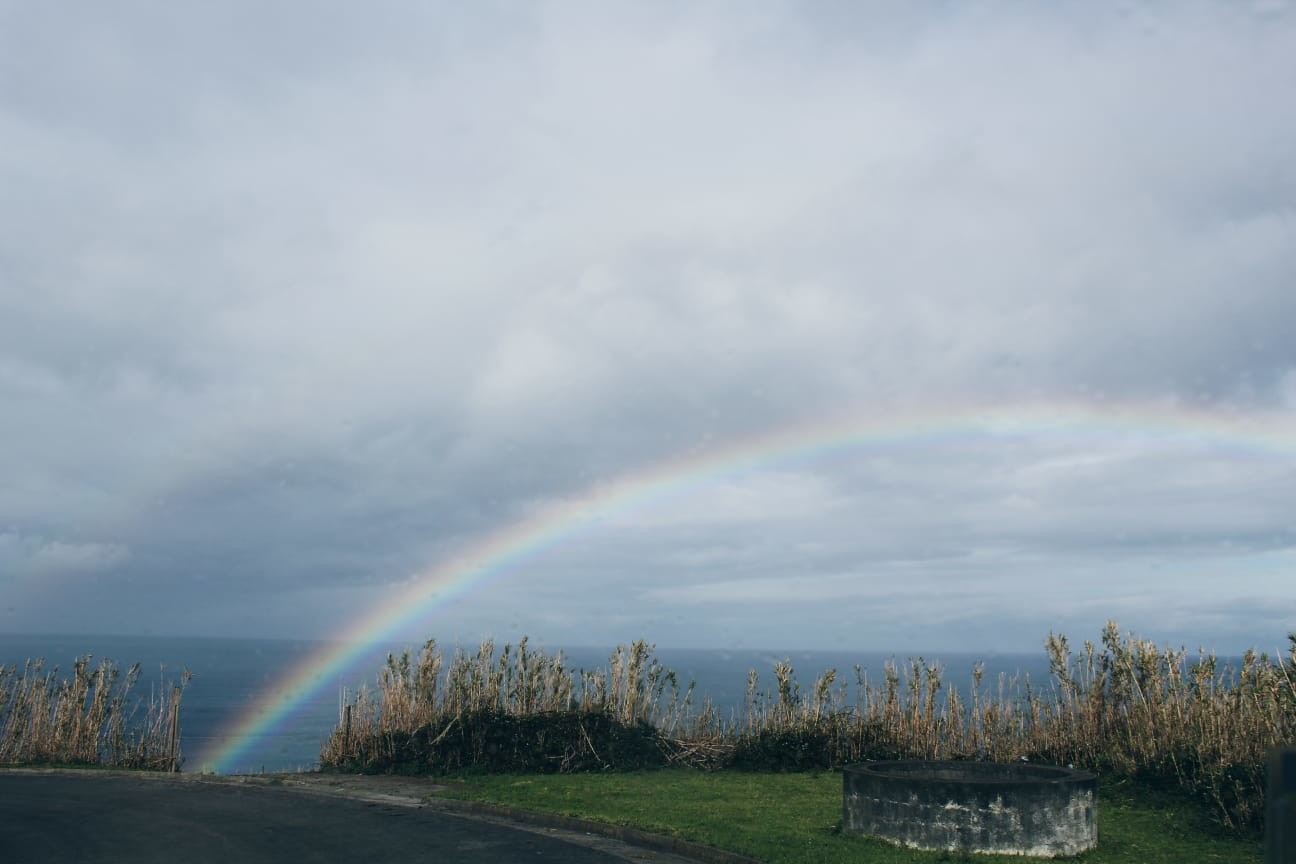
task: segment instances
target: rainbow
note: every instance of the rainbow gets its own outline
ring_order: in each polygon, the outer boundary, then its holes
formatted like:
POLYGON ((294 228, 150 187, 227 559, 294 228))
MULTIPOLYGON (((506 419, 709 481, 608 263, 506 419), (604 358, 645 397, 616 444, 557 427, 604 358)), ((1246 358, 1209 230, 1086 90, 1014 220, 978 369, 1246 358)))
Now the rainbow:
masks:
POLYGON ((437 611, 460 596, 591 525, 727 477, 854 448, 923 445, 963 439, 1012 440, 1044 436, 1074 436, 1080 444, 1136 439, 1159 443, 1222 448, 1250 453, 1289 455, 1296 447, 1296 418, 1291 414, 1218 414, 1168 403, 1160 405, 1113 403, 1097 406, 1084 403, 1047 403, 867 417, 848 417, 772 430, 737 442, 669 459, 554 504, 481 539, 448 560, 420 574, 359 618, 349 629, 264 690, 217 741, 226 742, 196 758, 199 769, 221 773, 233 770, 264 737, 283 727, 324 687, 332 685, 376 644, 416 625, 427 625, 437 611))

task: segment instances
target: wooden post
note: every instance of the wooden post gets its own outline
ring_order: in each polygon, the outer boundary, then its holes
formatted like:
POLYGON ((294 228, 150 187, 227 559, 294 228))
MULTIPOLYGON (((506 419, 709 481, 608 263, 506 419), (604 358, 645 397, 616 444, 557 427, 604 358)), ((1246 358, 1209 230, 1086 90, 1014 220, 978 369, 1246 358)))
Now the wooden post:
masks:
POLYGON ((1296 864, 1296 747, 1274 748, 1270 757, 1266 795, 1265 864, 1296 864))
POLYGON ((174 688, 171 715, 170 744, 170 756, 171 762, 170 771, 174 773, 179 771, 179 707, 181 699, 182 689, 178 686, 174 688))
POLYGON ((343 745, 346 756, 349 758, 350 753, 351 719, 352 706, 348 704, 344 707, 343 718, 343 745))

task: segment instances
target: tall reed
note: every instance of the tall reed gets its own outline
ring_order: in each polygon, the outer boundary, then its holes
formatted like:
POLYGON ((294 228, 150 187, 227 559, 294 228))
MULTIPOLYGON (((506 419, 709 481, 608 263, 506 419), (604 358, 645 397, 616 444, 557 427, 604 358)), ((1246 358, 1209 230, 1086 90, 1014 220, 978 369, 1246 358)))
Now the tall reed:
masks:
POLYGON ((571 670, 561 654, 532 651, 527 639, 499 651, 489 639, 472 654, 457 650, 447 665, 434 639, 416 657, 390 654, 374 688, 342 696, 339 724, 323 747, 322 766, 374 770, 587 770, 675 763, 705 768, 739 767, 760 769, 829 768, 852 762, 885 758, 1020 760, 1072 765, 1147 781, 1180 784, 1201 798, 1228 830, 1257 830, 1262 823, 1266 756, 1272 746, 1296 743, 1296 633, 1287 659, 1248 652, 1238 668, 1222 667, 1215 656, 1164 648, 1122 633, 1109 621, 1099 641, 1074 652, 1065 636, 1050 634, 1044 643, 1052 667, 1047 682, 1004 676, 985 683, 983 664, 975 664, 967 694, 947 682, 944 668, 921 658, 887 662, 877 683, 855 666, 853 688, 833 668, 820 674, 803 693, 790 662, 775 663, 769 689, 752 669, 740 713, 725 714, 708 701, 694 705, 692 684, 684 690, 643 641, 617 647, 604 670, 571 670))
POLYGON ((411 762, 426 762, 431 752, 444 752, 443 762, 432 761, 430 767, 454 765, 471 768, 481 760, 464 751, 485 750, 496 756, 502 748, 529 760, 548 760, 558 769, 593 763, 606 767, 610 765, 581 718, 605 717, 604 733, 616 737, 618 730, 639 729, 639 741, 619 739, 621 751, 634 749, 638 765, 644 762, 647 743, 655 747, 659 729, 674 729, 687 709, 690 694, 681 696, 675 675, 652 656, 653 647, 641 641, 616 648, 605 671, 571 670, 561 651, 551 655, 532 649, 526 637, 515 647, 507 644, 498 652, 494 640, 484 640, 473 654, 456 649, 448 665, 435 639, 427 641, 416 659, 410 652, 389 655, 373 690, 366 687, 354 694, 342 693, 339 724, 324 746, 320 764, 326 767, 396 768, 411 762), (572 740, 550 734, 537 750, 522 739, 545 725, 517 720, 565 721, 572 740))
POLYGON ((130 697, 141 676, 139 664, 133 664, 123 677, 116 663, 107 659, 92 667, 89 654, 75 659, 70 677, 60 678, 57 667, 47 671, 44 660, 27 661, 21 668, 0 666, 0 764, 38 764, 91 765, 177 772, 181 763, 179 713, 182 692, 191 677, 187 669, 176 686, 162 688, 161 695, 151 697, 142 714, 139 700, 130 697))

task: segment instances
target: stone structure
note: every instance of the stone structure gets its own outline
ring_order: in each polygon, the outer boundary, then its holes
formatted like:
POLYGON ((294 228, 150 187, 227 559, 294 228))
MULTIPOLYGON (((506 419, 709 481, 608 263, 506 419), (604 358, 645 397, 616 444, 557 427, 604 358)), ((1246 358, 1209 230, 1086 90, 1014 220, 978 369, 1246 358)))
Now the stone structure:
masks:
POLYGON ((843 768, 843 827, 847 831, 886 840, 912 848, 1042 856, 1073 855, 1097 846, 1097 778, 1091 773, 1059 767, 1029 764, 944 761, 894 761, 857 764, 843 768))

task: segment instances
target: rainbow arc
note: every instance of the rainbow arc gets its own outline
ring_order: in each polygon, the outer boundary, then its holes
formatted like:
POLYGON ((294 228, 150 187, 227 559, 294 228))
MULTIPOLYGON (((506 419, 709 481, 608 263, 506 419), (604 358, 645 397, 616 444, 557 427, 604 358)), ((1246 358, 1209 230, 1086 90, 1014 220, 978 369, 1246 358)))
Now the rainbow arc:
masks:
POLYGON ((220 737, 227 743, 194 759, 197 768, 225 773, 241 763, 263 738, 284 726, 325 687, 331 686, 376 645, 418 625, 429 626, 439 609, 594 524, 737 475, 853 449, 901 444, 922 446, 966 439, 1017 441, 1061 437, 1076 444, 1133 440, 1202 447, 1288 460, 1296 448, 1296 417, 1290 414, 1219 414, 1175 405, 1051 403, 988 407, 868 417, 850 417, 768 431, 724 446, 657 463, 550 506, 473 543, 444 562, 421 573, 362 615, 350 628, 267 687, 220 737))

